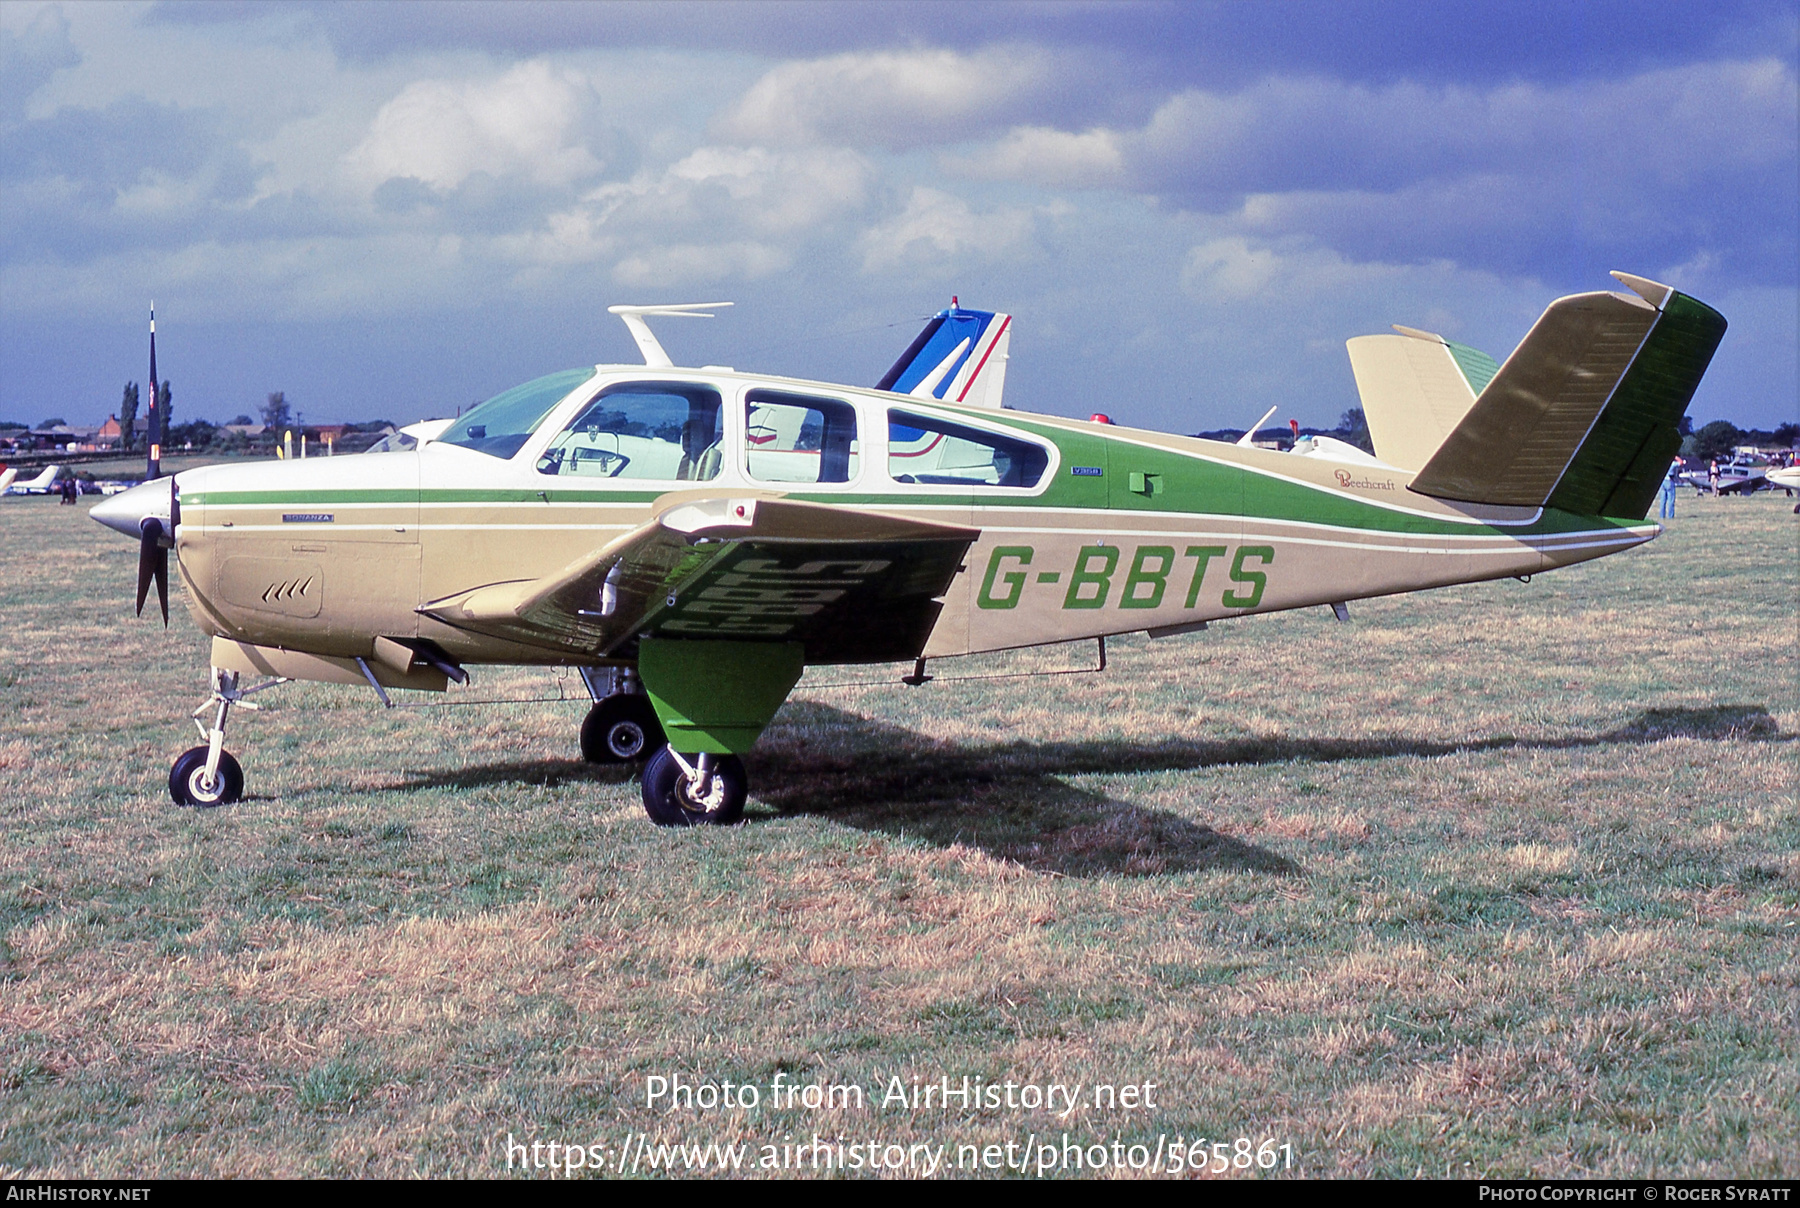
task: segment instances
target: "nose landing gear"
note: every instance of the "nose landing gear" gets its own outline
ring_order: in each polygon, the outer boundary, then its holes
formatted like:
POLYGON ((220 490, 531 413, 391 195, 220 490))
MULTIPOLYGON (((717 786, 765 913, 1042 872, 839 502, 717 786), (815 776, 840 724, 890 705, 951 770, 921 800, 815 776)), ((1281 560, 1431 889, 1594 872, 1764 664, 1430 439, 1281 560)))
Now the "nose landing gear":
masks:
POLYGON ((183 753, 172 765, 169 778, 170 795, 177 804, 209 808, 240 800, 244 785, 244 777, 240 764, 232 755, 221 750, 214 766, 210 769, 211 751, 209 746, 197 746, 183 753))
POLYGON ((287 681, 279 677, 246 689, 239 689, 239 673, 214 667, 212 671, 212 692, 208 700, 194 711, 193 719, 205 744, 189 749, 176 759, 170 770, 169 788, 172 799, 177 805, 210 808, 240 800, 244 787, 244 776, 240 763, 223 748, 226 723, 233 706, 254 710, 259 707, 243 698, 287 681), (199 719, 210 709, 215 710, 210 728, 199 719))

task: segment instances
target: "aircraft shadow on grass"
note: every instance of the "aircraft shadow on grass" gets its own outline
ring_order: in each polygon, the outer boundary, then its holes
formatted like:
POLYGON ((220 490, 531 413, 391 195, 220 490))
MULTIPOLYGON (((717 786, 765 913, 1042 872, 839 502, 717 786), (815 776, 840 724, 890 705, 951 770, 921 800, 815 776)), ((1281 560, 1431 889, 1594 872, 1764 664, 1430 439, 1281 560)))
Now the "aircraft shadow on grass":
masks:
MULTIPOLYGON (((938 845, 962 844, 1039 871, 1075 876, 1151 876, 1220 868, 1287 876, 1303 871, 1294 861, 1174 814, 1118 801, 1063 780, 1068 776, 1201 770, 1210 767, 1425 757, 1498 750, 1575 750, 1651 743, 1676 736, 1709 741, 1789 741, 1764 705, 1653 708, 1602 734, 1533 740, 1506 736, 1451 742, 1396 737, 1360 739, 1257 737, 1219 740, 1016 742, 969 748, 816 702, 792 701, 781 713, 749 761, 758 779, 757 799, 782 814, 815 816, 859 829, 902 835, 938 845)), ((510 784, 554 787, 572 782, 623 783, 632 771, 559 760, 534 760, 476 766, 452 773, 414 773, 408 787, 470 788, 510 784)), ((768 815, 751 813, 750 822, 770 820, 768 815)))

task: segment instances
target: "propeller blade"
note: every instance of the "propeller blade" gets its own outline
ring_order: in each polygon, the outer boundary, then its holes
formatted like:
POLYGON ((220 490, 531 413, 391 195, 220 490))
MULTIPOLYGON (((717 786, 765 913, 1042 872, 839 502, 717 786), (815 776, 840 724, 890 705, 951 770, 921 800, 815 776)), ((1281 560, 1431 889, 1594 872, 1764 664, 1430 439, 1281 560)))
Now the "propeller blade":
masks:
POLYGON ((152 579, 157 580, 164 602, 165 622, 166 611, 167 551, 162 545, 163 525, 157 517, 149 517, 142 520, 136 596, 136 613, 140 616, 152 579))
POLYGON ((164 547, 157 574, 157 583, 165 629, 168 625, 168 604, 169 550, 174 548, 180 517, 179 495, 176 475, 170 474, 171 515, 168 533, 165 541, 161 543, 164 547))

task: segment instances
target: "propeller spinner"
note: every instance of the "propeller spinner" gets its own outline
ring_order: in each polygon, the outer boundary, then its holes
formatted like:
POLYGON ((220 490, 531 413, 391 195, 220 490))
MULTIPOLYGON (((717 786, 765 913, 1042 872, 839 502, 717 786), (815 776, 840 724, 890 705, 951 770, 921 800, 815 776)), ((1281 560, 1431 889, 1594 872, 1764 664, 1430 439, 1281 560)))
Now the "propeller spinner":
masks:
POLYGON ((97 521, 125 535, 137 537, 140 543, 135 608, 140 616, 152 582, 156 584, 163 620, 168 623, 168 588, 169 556, 180 520, 179 496, 175 475, 151 481, 97 503, 89 514, 97 521))

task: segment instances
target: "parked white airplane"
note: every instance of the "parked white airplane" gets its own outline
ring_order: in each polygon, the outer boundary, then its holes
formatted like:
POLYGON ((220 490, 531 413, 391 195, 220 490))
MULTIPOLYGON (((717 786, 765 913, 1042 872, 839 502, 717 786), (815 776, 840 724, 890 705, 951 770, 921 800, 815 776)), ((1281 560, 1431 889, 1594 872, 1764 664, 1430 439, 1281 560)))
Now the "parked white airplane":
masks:
POLYGON ((17 470, 12 468, 0 468, 0 495, 6 494, 9 488, 17 476, 17 470))
POLYGON ((12 495, 46 495, 51 492, 63 468, 61 465, 48 465, 36 478, 23 482, 13 482, 5 487, 4 493, 12 495))
POLYGON ((403 452, 417 449, 421 445, 435 439, 454 421, 447 418, 426 420, 402 427, 371 446, 365 453, 403 452))

